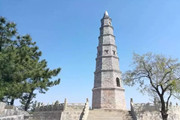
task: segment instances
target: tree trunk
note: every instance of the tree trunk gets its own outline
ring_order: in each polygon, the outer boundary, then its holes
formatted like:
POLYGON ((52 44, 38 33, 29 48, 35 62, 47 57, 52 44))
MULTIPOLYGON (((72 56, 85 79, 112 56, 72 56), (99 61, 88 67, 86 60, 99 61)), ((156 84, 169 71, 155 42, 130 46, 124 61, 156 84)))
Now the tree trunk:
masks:
POLYGON ((27 111, 29 108, 30 103, 33 95, 33 91, 35 90, 32 90, 29 94, 27 102, 26 102, 24 110, 27 111))
POLYGON ((166 109, 166 105, 164 100, 162 96, 161 97, 161 112, 162 120, 168 120, 168 116, 167 111, 169 110, 166 109))
POLYGON ((161 113, 162 117, 163 120, 168 120, 168 114, 166 113, 161 113))
POLYGON ((14 98, 12 98, 10 102, 10 105, 14 105, 14 98))

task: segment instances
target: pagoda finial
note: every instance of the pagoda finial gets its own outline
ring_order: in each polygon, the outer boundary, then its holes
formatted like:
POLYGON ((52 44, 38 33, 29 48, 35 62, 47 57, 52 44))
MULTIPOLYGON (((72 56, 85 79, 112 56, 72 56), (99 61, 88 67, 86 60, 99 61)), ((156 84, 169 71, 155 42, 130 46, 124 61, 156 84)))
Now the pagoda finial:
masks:
POLYGON ((107 10, 106 12, 105 10, 104 17, 109 17, 107 10))

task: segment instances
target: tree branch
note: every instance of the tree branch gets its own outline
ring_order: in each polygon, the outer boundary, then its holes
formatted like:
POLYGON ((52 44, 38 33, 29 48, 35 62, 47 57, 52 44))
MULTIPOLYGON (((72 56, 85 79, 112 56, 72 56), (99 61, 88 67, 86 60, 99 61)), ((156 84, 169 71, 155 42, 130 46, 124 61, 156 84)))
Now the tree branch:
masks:
POLYGON ((161 82, 164 81, 164 80, 168 74, 172 72, 172 68, 170 71, 166 72, 161 80, 161 82))
POLYGON ((172 89, 170 89, 170 93, 168 99, 167 97, 166 105, 166 109, 168 112, 169 102, 169 101, 172 95, 172 89))
POLYGON ((143 60, 143 64, 144 68, 148 74, 147 77, 149 78, 150 82, 150 83, 152 86, 157 92, 159 96, 161 95, 158 89, 158 85, 157 87, 154 85, 151 77, 150 74, 150 72, 152 76, 151 70, 152 68, 149 70, 147 69, 145 64, 143 60))
POLYGON ((173 85, 171 84, 169 84, 164 88, 163 93, 171 86, 173 85))

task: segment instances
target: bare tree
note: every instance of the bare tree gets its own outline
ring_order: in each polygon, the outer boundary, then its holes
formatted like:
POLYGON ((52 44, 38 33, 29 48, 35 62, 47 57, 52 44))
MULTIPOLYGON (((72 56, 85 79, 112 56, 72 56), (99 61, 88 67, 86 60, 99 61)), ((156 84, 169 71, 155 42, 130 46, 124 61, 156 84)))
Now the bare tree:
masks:
POLYGON ((177 59, 173 59, 169 57, 166 57, 162 55, 155 55, 151 53, 149 53, 142 55, 134 54, 133 59, 133 63, 134 67, 133 69, 126 72, 123 76, 124 81, 126 85, 131 86, 138 84, 139 86, 139 90, 144 93, 148 93, 152 97, 157 99, 160 103, 161 109, 160 107, 160 112, 163 120, 167 120, 168 118, 168 109, 170 101, 170 98, 175 95, 179 95, 180 91, 180 64, 177 59))

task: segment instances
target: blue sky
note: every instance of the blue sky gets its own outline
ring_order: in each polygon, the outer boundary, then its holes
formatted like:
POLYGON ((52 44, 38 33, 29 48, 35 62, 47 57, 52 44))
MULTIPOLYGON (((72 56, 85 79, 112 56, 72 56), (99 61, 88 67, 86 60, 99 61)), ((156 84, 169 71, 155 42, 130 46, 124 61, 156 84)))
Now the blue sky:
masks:
MULTIPOLYGON (((92 91, 94 78, 96 51, 98 41, 100 22, 105 10, 107 10, 111 18, 114 29, 114 34, 116 37, 116 44, 118 48, 118 53, 120 60, 120 68, 122 72, 124 72, 129 69, 132 61, 132 56, 133 52, 141 54, 149 52, 170 56, 180 59, 180 6, 180 0, 103 0, 0 0, 0 16, 4 16, 9 20, 17 23, 17 27, 20 34, 30 34, 43 53, 42 59, 46 59, 50 68, 62 67, 62 70, 58 77, 60 77, 61 81, 60 85, 53 87, 45 94, 38 94, 36 100, 46 103, 50 103, 56 100, 63 102, 65 97, 70 102, 85 102, 86 98, 92 99, 92 91)), ((133 88, 125 86, 126 92, 126 100, 128 106, 130 97, 134 98, 134 102, 147 102, 149 101, 148 97, 140 94, 136 89, 136 87, 133 88)))

